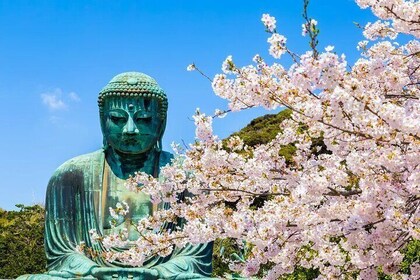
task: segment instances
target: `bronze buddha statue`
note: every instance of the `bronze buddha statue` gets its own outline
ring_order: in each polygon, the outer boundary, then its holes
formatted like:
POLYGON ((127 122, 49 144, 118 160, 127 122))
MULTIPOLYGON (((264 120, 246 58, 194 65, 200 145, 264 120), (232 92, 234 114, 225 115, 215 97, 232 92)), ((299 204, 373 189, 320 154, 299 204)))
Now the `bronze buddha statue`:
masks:
MULTIPOLYGON (((109 262, 103 256, 107 249, 99 242, 94 242, 89 234, 89 230, 95 230, 101 237, 119 228, 127 227, 129 239, 134 240, 138 238, 138 233, 133 225, 142 218, 151 214, 154 210, 148 194, 130 191, 124 186, 125 182, 134 172, 139 170, 158 178, 160 167, 170 163, 172 155, 162 150, 162 137, 165 129, 168 103, 166 95, 153 78, 139 72, 127 72, 115 76, 99 94, 100 119, 104 142, 103 149, 71 159, 59 167, 49 181, 46 198, 45 246, 48 271, 44 274, 20 276, 20 279, 70 279, 74 278, 89 279, 199 279, 211 277, 212 243, 187 246, 181 249, 176 249, 167 257, 153 256, 146 260, 142 267, 131 267, 118 262, 109 262), (110 226, 111 217, 109 207, 114 207, 118 201, 124 201, 130 206, 130 212, 124 219, 117 221, 114 227, 110 226), (82 243, 94 253, 89 257, 77 251, 76 247, 82 243)), ((166 230, 177 225, 168 225, 166 230)))

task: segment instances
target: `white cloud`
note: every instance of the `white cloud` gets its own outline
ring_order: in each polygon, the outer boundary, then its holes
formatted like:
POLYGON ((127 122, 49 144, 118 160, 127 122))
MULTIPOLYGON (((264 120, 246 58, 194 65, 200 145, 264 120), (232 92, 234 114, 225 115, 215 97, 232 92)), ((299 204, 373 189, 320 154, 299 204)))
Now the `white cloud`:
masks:
POLYGON ((71 100, 77 102, 79 102, 81 100, 79 96, 74 92, 70 92, 68 95, 70 99, 71 100))
POLYGON ((65 110, 69 108, 69 102, 80 102, 81 100, 77 93, 75 92, 63 93, 62 89, 60 88, 56 88, 52 90, 41 94, 40 94, 43 104, 47 106, 51 111, 60 111, 65 110))
POLYGON ((60 95, 61 94, 53 93, 42 93, 41 96, 42 101, 49 109, 54 110, 63 110, 67 108, 67 106, 63 100, 61 100, 60 95))

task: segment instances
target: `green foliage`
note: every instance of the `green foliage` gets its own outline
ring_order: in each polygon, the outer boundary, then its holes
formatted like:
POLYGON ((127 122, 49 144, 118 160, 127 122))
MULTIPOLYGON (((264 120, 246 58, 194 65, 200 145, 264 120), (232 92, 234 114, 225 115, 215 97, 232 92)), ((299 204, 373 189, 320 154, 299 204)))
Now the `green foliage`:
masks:
POLYGON ((277 114, 268 114, 257 118, 251 121, 246 127, 242 129, 238 132, 232 134, 230 137, 235 136, 239 136, 243 140, 246 145, 251 146, 255 146, 261 144, 265 144, 274 139, 280 131, 279 125, 285 120, 290 118, 292 111, 288 109, 286 109, 277 114))
MULTIPOLYGON (((410 266, 416 263, 420 263, 420 240, 412 240, 408 242, 408 243, 400 252, 404 254, 404 258, 401 264, 401 267, 400 272, 407 274, 411 274, 410 266)), ((379 279, 382 280, 390 280, 393 278, 389 275, 386 275, 380 268, 379 273, 379 279)))
MULTIPOLYGON (((280 125, 284 120, 289 119, 292 113, 291 109, 286 109, 276 114, 268 114, 257 118, 253 120, 245 127, 239 131, 232 134, 228 138, 235 136, 239 137, 243 140, 244 144, 253 147, 258 146, 256 145, 266 144, 275 138, 277 134, 281 132, 280 125)), ((278 153, 285 158, 287 164, 293 163, 293 155, 295 154, 296 148, 293 144, 283 146, 278 153)))
POLYGON ((282 280, 310 280, 315 279, 319 276, 319 272, 318 269, 311 269, 300 267, 296 267, 293 273, 287 275, 280 278, 282 280))
POLYGON ((230 274, 231 272, 228 266, 228 261, 235 257, 241 250, 236 244, 235 240, 229 238, 225 239, 219 239, 215 240, 214 244, 213 253, 212 264, 213 268, 212 277, 224 277, 226 273, 230 274))
POLYGON ((46 261, 44 246, 43 234, 44 230, 44 208, 39 205, 30 206, 16 205, 21 210, 17 211, 7 211, 0 209, 0 278, 5 279, 15 278, 21 275, 26 274, 41 273, 45 271, 46 261))
POLYGON ((402 251, 403 255, 404 253, 404 258, 401 265, 401 271, 404 273, 410 273, 410 266, 415 263, 420 263, 420 240, 411 240, 408 244, 402 251))

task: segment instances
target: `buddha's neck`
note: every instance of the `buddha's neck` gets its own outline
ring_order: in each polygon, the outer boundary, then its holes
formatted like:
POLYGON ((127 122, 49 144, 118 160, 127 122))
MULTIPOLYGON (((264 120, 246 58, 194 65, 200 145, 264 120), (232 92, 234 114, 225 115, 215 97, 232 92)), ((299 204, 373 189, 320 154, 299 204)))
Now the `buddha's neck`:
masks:
POLYGON ((159 152, 152 150, 146 153, 138 154, 130 154, 120 153, 116 151, 111 147, 108 147, 105 151, 105 157, 108 164, 115 175, 123 179, 127 179, 130 175, 134 175, 134 173, 139 171, 144 172, 153 176, 156 176, 156 174, 159 162, 159 152))

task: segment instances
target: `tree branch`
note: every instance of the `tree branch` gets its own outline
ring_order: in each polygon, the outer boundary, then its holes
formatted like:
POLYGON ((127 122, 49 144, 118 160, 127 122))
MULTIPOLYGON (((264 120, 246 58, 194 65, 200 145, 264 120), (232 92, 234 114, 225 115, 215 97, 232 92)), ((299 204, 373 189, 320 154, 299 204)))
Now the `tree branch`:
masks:
POLYGON ((290 193, 257 193, 245 190, 236 189, 228 188, 220 188, 216 189, 208 188, 198 189, 201 191, 219 192, 228 191, 236 192, 240 192, 255 196, 267 196, 271 195, 278 196, 290 196, 290 193))
POLYGON ((340 191, 335 189, 331 187, 326 187, 331 191, 327 193, 322 194, 324 195, 331 196, 342 196, 347 197, 360 194, 363 192, 360 190, 342 191, 340 191))

